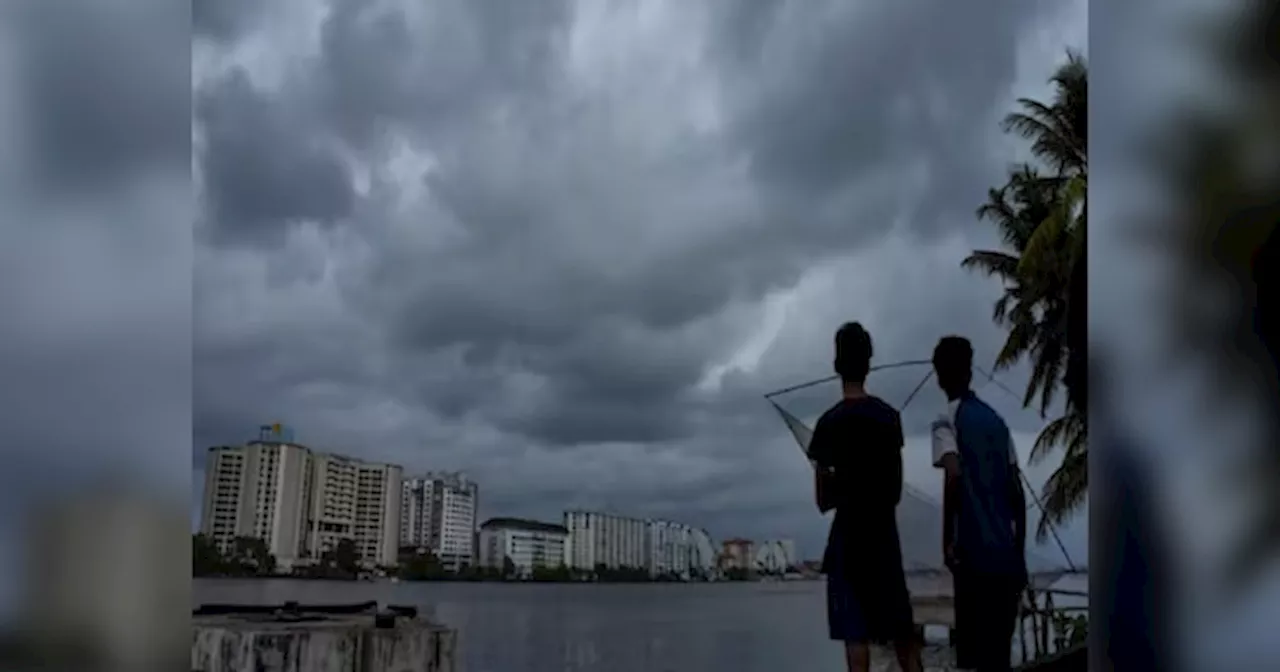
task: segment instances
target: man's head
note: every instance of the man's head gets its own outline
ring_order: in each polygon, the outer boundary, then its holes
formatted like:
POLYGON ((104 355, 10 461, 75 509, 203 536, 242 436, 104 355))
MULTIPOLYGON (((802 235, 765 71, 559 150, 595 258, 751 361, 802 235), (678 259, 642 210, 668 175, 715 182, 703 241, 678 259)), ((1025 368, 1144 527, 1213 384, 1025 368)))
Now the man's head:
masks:
POLYGON ((869 371, 872 354, 872 341, 867 331, 858 322, 850 322, 840 326, 835 335, 835 351, 834 370, 844 383, 864 384, 869 371))
POLYGON ((962 337, 953 335, 942 337, 935 348, 932 360, 939 386, 950 397, 956 397, 968 390, 971 384, 973 351, 970 342, 962 337))

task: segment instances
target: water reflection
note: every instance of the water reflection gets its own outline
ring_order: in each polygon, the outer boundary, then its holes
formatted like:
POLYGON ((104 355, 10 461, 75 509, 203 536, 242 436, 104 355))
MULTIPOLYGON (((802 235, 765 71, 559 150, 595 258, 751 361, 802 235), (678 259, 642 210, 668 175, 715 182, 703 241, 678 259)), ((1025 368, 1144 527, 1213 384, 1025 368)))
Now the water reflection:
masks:
POLYGON ((839 650, 827 639, 822 584, 805 582, 796 584, 566 585, 332 583, 293 581, 196 581, 192 590, 196 602, 280 603, 289 600, 314 603, 374 600, 413 605, 459 630, 459 645, 465 672, 653 672, 695 670, 702 672, 796 669, 840 670, 839 650))

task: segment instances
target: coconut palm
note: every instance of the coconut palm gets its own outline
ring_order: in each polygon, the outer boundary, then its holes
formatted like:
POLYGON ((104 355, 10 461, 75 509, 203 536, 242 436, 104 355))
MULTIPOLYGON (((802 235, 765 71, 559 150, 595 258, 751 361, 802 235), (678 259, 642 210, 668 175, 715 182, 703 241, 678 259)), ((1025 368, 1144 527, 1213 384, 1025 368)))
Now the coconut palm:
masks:
POLYGON ((1018 100, 1019 110, 1008 115, 1002 124, 1005 131, 1027 137, 1039 166, 1024 164, 1012 171, 1006 184, 988 192, 988 201, 977 210, 978 217, 993 222, 1001 234, 1005 250, 974 250, 961 265, 1001 278, 1006 291, 995 303, 992 319, 1010 331, 994 365, 1002 370, 1026 358, 1033 369, 1024 396, 1024 405, 1038 404, 1041 415, 1046 415, 1057 396, 1059 385, 1068 387, 1065 413, 1045 427, 1032 450, 1032 463, 1042 461, 1065 445, 1062 462, 1046 483, 1042 495, 1045 512, 1036 535, 1043 540, 1052 524, 1068 518, 1083 502, 1087 493, 1087 453, 1086 380, 1082 365, 1086 349, 1083 281, 1086 263, 1087 139, 1087 66, 1082 55, 1071 53, 1050 79, 1055 91, 1049 104, 1026 98, 1018 100))

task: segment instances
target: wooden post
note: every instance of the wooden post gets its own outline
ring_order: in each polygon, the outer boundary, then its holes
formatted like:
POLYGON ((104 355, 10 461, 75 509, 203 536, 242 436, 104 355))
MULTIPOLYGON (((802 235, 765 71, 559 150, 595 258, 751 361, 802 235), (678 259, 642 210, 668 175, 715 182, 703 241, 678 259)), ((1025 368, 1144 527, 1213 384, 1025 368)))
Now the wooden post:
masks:
POLYGON ((1025 664, 1028 660, 1028 653, 1026 633, 1026 620, 1028 613, 1029 606, 1030 590, 1028 590, 1027 594, 1021 602, 1020 612, 1018 622, 1019 638, 1021 649, 1021 661, 1025 664))
POLYGON ((1050 617, 1049 607, 1051 604, 1051 599, 1046 592, 1046 603, 1045 608, 1041 611, 1041 615, 1039 639, 1040 640, 1038 648, 1039 655, 1046 655, 1050 654, 1049 643, 1050 617))
MULTIPOLYGON (((1046 593, 1046 645, 1049 638, 1049 632, 1053 627, 1053 618, 1054 612, 1053 597, 1052 593, 1046 593)), ((1056 641, 1053 649, 1057 650, 1056 641)), ((1049 653, 1048 648, 1046 648, 1046 653, 1049 653)))

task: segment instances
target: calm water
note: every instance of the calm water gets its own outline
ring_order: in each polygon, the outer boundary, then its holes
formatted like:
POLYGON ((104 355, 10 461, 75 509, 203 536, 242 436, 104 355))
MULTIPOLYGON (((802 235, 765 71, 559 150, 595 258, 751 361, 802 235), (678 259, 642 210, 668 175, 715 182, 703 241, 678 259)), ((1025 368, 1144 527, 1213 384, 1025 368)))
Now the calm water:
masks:
POLYGON ((193 582, 194 602, 279 603, 289 600, 304 602, 354 602, 372 600, 414 605, 458 630, 465 672, 772 672, 779 670, 843 670, 840 648, 827 639, 823 582, 687 584, 584 585, 558 584, 313 582, 260 580, 200 580, 193 582))
MULTIPOLYGON (((840 646, 828 640, 823 582, 683 584, 559 584, 312 582, 291 580, 197 580, 193 582, 194 602, 279 604, 291 600, 305 603, 378 602, 416 605, 426 614, 458 630, 463 672, 775 672, 779 670, 843 671, 840 646)), ((916 594, 949 592, 949 580, 942 583, 912 576, 911 589, 916 594)), ((941 666, 950 656, 943 644, 926 650, 926 662, 941 666)), ((1056 588, 1083 590, 1087 588, 1087 575, 1062 579, 1056 588)), ((930 630, 926 636, 945 640, 945 633, 930 630)), ((897 669, 886 661, 874 665, 874 669, 897 669)), ((1073 603, 1060 597, 1059 606, 1073 603)))

